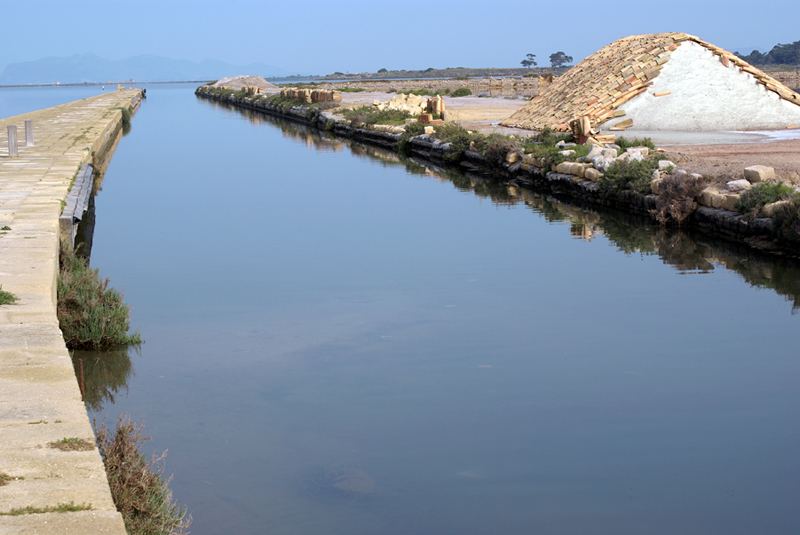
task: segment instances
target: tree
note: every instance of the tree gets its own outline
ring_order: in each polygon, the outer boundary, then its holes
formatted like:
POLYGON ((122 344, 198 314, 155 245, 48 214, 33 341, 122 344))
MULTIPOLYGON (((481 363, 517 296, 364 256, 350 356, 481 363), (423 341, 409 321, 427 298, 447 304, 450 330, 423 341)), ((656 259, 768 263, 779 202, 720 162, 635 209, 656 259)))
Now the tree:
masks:
POLYGON ((572 63, 573 59, 571 56, 567 56, 563 51, 559 51, 548 56, 553 68, 558 68, 565 65, 572 63))
POLYGON ((535 54, 530 54, 530 53, 526 55, 526 59, 522 60, 521 63, 524 67, 529 68, 538 64, 535 60, 535 54))
POLYGON ((377 73, 383 74, 381 73, 386 73, 389 71, 385 68, 382 68, 377 71, 377 73))

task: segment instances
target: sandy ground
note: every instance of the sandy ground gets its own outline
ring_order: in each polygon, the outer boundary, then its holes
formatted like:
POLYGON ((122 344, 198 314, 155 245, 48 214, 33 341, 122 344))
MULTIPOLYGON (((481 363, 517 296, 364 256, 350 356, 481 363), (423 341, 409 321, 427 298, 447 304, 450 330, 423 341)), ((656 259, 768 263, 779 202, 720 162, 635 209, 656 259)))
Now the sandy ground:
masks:
MULTIPOLYGON (((753 165, 765 165, 775 168, 776 174, 780 179, 800 186, 800 129, 765 132, 674 132, 629 130, 621 134, 628 138, 650 137, 658 147, 664 148, 668 156, 681 168, 715 178, 720 183, 735 179, 743 178, 743 168, 753 165)), ((502 127, 497 124, 527 103, 526 99, 464 97, 456 98, 445 97, 448 120, 454 120, 466 128, 487 133, 495 132, 526 137, 532 134, 529 130, 502 127)), ((374 100, 389 101, 394 94, 379 92, 362 92, 358 93, 343 93, 343 104, 349 107, 372 104, 374 100)))

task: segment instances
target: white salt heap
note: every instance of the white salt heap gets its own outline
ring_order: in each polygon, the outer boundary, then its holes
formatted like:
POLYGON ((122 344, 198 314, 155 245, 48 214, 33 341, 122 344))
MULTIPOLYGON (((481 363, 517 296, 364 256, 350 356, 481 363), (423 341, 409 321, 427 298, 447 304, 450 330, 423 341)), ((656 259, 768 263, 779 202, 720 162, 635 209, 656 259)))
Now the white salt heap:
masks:
MULTIPOLYGON (((619 107, 625 111, 624 119, 632 119, 634 129, 640 130, 713 131, 775 129, 800 124, 800 106, 788 102, 756 82, 755 77, 741 70, 733 64, 725 68, 716 55, 706 48, 692 41, 685 41, 675 50, 647 91, 619 107), (656 97, 662 91, 670 94, 656 97)), ((604 126, 613 126, 614 121, 609 121, 604 126)))

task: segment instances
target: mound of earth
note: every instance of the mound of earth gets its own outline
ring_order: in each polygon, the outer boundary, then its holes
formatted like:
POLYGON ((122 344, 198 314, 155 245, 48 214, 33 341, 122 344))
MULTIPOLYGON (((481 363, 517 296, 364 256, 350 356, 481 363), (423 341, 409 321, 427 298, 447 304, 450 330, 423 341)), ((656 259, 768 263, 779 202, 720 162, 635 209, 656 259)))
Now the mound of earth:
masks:
POLYGON ((212 84, 212 86, 225 86, 230 87, 236 90, 240 90, 247 86, 257 86, 261 88, 276 88, 276 86, 267 81, 262 77, 257 75, 240 75, 232 77, 225 77, 212 84))

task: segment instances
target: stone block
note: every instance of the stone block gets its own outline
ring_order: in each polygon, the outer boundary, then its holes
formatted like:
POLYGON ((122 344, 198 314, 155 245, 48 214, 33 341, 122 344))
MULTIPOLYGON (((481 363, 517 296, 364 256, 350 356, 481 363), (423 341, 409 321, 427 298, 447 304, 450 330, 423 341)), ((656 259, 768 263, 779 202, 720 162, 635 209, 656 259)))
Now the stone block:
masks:
MULTIPOLYGON (((664 180, 659 176, 652 179, 651 184, 651 189, 652 193, 658 195, 660 183, 664 180)), ((655 171, 654 174, 659 172, 655 171)))
POLYGON ((429 124, 432 120, 432 115, 427 113, 422 113, 424 114, 420 114, 418 118, 418 122, 422 124, 429 124))
POLYGON ((723 196, 722 205, 721 207, 727 210, 731 211, 735 211, 735 206, 741 195, 735 194, 726 194, 721 196, 723 196))
POLYGON ((713 207, 713 195, 719 195, 718 189, 713 188, 709 187, 704 189, 696 199, 698 204, 709 207, 713 207))
POLYGON ((754 165, 756 166, 751 166, 744 169, 744 177, 751 183, 757 183, 771 178, 775 178, 774 168, 761 165, 754 165))
POLYGON ((425 126, 424 129, 424 134, 428 134, 429 135, 434 133, 435 131, 434 127, 432 126, 425 126))
POLYGON ((512 164, 522 160, 522 156, 519 152, 513 151, 509 151, 506 155, 506 162, 510 164, 512 164))
POLYGON ((770 203, 764 206, 761 211, 761 215, 764 217, 772 217, 777 209, 782 206, 788 203, 790 200, 782 200, 772 203, 770 203))
POLYGON ((596 168, 589 167, 584 170, 584 178, 593 182, 595 182, 600 178, 601 174, 596 168))
POLYGON ((559 164, 556 167, 555 171, 562 174, 571 174, 570 171, 570 162, 563 162, 559 164))

